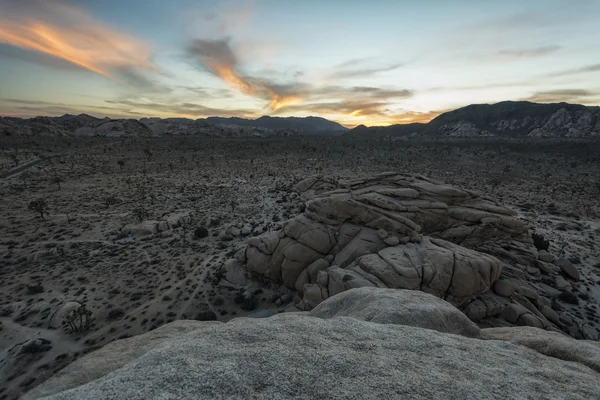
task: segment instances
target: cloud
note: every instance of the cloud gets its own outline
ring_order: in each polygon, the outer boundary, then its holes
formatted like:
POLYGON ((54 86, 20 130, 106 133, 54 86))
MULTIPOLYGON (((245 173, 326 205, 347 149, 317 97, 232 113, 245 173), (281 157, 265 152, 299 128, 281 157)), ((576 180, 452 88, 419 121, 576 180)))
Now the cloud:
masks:
POLYGON ((0 7, 3 11, 0 17, 0 43, 39 53, 62 60, 70 64, 120 82, 115 71, 130 71, 139 70, 153 72, 155 68, 150 61, 151 56, 150 47, 129 35, 103 25, 75 7, 56 0, 19 0, 18 2, 9 0, 0 0, 0 7))
POLYGON ((151 113, 174 114, 181 117, 196 118, 215 116, 222 116, 227 117, 231 116, 246 117, 256 116, 254 111, 242 109, 226 109, 210 107, 190 102, 181 102, 171 101, 162 103, 155 101, 130 100, 126 99, 124 100, 107 100, 106 102, 115 106, 128 113, 134 113, 142 115, 154 115, 151 113))
POLYGON ((102 117, 108 115, 114 118, 130 118, 133 116, 141 115, 134 112, 124 112, 124 110, 118 107, 114 107, 95 105, 86 105, 80 104, 74 105, 55 102, 50 102, 38 100, 17 99, 9 98, 0 98, 0 105, 3 110, 2 115, 31 117, 43 115, 50 116, 58 116, 66 114, 78 114, 85 113, 102 117))
POLYGON ((195 39, 188 47, 188 54, 198 59, 207 71, 217 76, 227 84, 245 94, 270 101, 267 107, 274 111, 287 104, 298 102, 298 98, 292 95, 288 95, 277 90, 275 86, 265 80, 244 75, 240 70, 239 62, 231 47, 229 38, 215 40, 205 39, 195 39))
POLYGON ((406 63, 393 63, 384 65, 374 66, 372 64, 379 62, 375 59, 371 58, 359 58, 350 60, 338 65, 330 75, 330 79, 336 79, 359 78, 369 77, 380 73, 392 71, 404 66, 406 63))
POLYGON ((524 59, 540 57, 553 53, 561 49, 560 46, 553 45, 551 46, 545 46, 534 48, 517 49, 509 50, 502 50, 497 53, 500 56, 513 59, 524 59))
POLYGON ((544 103, 571 102, 577 102, 583 99, 595 96, 598 94, 584 89, 557 89, 559 90, 542 91, 536 92, 531 96, 523 100, 535 102, 544 103))
POLYGON ((592 65, 588 65, 583 67, 572 69, 570 69, 548 74, 547 76, 552 77, 558 77, 588 73, 593 72, 600 72, 600 64, 594 64, 592 65))
MULTIPOLYGON (((229 38, 215 40, 201 39, 194 40, 188 47, 188 53, 199 61, 205 70, 218 77, 230 86, 244 94, 268 101, 268 108, 278 114, 294 111, 335 112, 347 113, 355 116, 364 115, 384 115, 389 100, 410 97, 414 94, 408 89, 395 89, 359 86, 348 87, 336 85, 323 86, 319 87, 304 82, 277 83, 263 77, 244 74, 238 58, 231 45, 229 38)), ((359 70, 352 70, 354 74, 359 70)), ((296 77, 302 76, 296 73, 296 77)))

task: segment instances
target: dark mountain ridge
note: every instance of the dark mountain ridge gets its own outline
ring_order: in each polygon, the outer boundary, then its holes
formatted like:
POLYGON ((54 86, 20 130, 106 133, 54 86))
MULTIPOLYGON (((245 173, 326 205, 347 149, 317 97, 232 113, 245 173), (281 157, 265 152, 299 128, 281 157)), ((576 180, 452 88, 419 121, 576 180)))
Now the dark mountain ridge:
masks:
POLYGON ((600 137, 600 107, 594 107, 565 103, 542 104, 523 101, 506 101, 494 104, 474 104, 441 114, 428 123, 422 124, 395 125, 384 127, 369 127, 360 126, 349 131, 347 135, 358 136, 372 135, 397 136, 422 135, 461 137, 496 136, 515 137, 600 137))

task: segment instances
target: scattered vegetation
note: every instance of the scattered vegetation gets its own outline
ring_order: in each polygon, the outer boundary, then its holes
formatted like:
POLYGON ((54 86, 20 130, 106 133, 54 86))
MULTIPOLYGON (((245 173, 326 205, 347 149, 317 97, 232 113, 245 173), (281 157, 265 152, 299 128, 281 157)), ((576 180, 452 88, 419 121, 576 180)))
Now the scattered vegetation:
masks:
POLYGON ((71 312, 65 319, 65 328, 68 333, 86 332, 90 330, 92 319, 92 312, 88 310, 85 303, 79 307, 71 312))
POLYGON ((550 243, 542 234, 533 233, 532 236, 534 242, 534 246, 539 250, 537 251, 544 250, 548 250, 550 243))
POLYGON ((45 214, 49 213, 48 212, 48 208, 49 208, 45 200, 41 198, 31 201, 28 205, 28 209, 34 212, 39 214, 42 219, 45 219, 45 214))

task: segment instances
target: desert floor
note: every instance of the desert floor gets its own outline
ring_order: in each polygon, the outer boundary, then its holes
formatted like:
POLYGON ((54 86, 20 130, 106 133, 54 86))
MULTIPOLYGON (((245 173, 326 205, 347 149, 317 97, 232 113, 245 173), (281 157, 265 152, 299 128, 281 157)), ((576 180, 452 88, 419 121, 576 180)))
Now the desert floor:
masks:
MULTIPOLYGON (((0 398, 29 389, 82 354, 116 339, 139 334, 176 319, 227 319, 247 315, 261 316, 288 308, 292 296, 276 288, 262 291, 256 302, 249 304, 240 289, 219 284, 223 274, 222 263, 241 248, 248 237, 279 228, 283 222, 302 211, 303 204, 289 188, 305 176, 324 174, 342 178, 391 171, 423 174, 458 186, 483 192, 516 209, 534 230, 550 240, 550 253, 567 257, 580 269, 588 298, 581 296, 583 314, 589 305, 590 325, 594 324, 600 296, 600 141, 476 139, 368 139, 297 137, 265 138, 127 138, 117 139, 30 138, 0 137, 0 174, 41 156, 62 155, 0 180, 0 350, 4 351, 25 338, 37 335, 52 337, 52 349, 41 358, 2 369, 0 398), (56 308, 73 301, 84 303, 91 312, 91 324, 85 332, 72 332, 54 323, 56 308), (43 199, 49 208, 43 218, 27 206, 36 199, 43 199)), ((588 339, 597 339, 598 329, 590 329, 588 339)))

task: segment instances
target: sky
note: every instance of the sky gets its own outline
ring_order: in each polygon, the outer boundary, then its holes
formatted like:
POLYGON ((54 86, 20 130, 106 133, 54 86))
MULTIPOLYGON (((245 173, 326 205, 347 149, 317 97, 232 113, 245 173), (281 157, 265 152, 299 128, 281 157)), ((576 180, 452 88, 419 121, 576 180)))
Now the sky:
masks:
POLYGON ((262 115, 283 116, 320 116, 350 126, 426 122, 445 111, 476 103, 493 103, 508 100, 525 100, 545 103, 562 101, 590 105, 600 105, 600 0, 423 0, 419 1, 379 0, 0 0, 0 116, 29 117, 39 115, 85 114, 117 118, 238 116, 252 119, 262 115))

